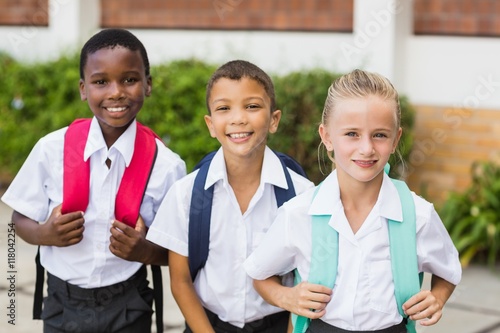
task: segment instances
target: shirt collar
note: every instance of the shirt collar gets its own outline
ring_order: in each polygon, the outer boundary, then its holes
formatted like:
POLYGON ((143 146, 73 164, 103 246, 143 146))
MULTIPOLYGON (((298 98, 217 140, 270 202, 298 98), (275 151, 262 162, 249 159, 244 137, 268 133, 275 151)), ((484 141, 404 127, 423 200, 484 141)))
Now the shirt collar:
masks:
POLYGON ((210 164, 205 183, 205 190, 214 185, 217 181, 222 180, 227 183, 227 176, 226 169, 223 152, 222 148, 220 148, 213 157, 210 164))
POLYGON ((391 220, 402 222, 403 220, 403 215, 400 197, 397 189, 387 174, 384 173, 384 176, 379 196, 380 211, 380 215, 385 218, 391 220))
MULTIPOLYGON (((132 123, 128 127, 125 132, 121 135, 109 150, 115 149, 123 156, 126 166, 129 167, 134 151, 134 146, 137 129, 136 120, 134 119, 132 123)), ((93 154, 102 149, 106 149, 106 144, 100 127, 96 117, 93 117, 90 127, 87 141, 84 152, 84 161, 87 161, 93 154)))
MULTIPOLYGON (((308 212, 309 215, 336 215, 339 209, 344 209, 340 198, 340 193, 336 170, 334 170, 321 184, 317 190, 316 195, 312 201, 311 205, 308 212)), ((383 181, 382 184, 377 202, 380 216, 392 220, 402 222, 402 210, 401 203, 397 189, 388 176, 384 173, 383 181)))
MULTIPOLYGON (((286 189, 288 189, 288 186, 281 162, 279 158, 267 145, 265 149, 261 177, 261 184, 266 183, 286 189)), ((219 149, 214 156, 210 164, 205 185, 205 189, 207 189, 218 181, 222 180, 227 183, 227 175, 223 152, 222 148, 219 149)))
POLYGON ((334 170, 316 187, 315 191, 315 195, 311 203, 308 213, 310 215, 336 215, 334 214, 338 209, 342 209, 342 204, 340 198, 340 193, 337 176, 337 172, 338 171, 334 170))
POLYGON ((280 159, 270 148, 266 146, 264 154, 264 158, 263 163, 261 175, 261 183, 267 183, 284 189, 288 189, 288 185, 283 168, 283 165, 280 159))

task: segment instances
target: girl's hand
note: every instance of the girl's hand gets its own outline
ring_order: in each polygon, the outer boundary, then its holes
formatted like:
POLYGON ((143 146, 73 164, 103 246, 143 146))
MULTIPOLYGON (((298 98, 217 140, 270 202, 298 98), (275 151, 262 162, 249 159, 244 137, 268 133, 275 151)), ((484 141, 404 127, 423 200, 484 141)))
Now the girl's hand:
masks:
POLYGON ((423 290, 416 294, 403 304, 403 309, 408 316, 409 316, 411 320, 423 320, 419 323, 424 326, 428 326, 433 325, 439 321, 442 316, 442 309, 444 305, 434 296, 430 290, 423 290))
POLYGON ((442 318, 442 309, 456 287, 449 282, 433 274, 431 282, 431 290, 423 290, 413 296, 406 302, 402 306, 405 313, 410 316, 410 320, 421 320, 419 323, 423 326, 428 326, 436 324, 442 318))

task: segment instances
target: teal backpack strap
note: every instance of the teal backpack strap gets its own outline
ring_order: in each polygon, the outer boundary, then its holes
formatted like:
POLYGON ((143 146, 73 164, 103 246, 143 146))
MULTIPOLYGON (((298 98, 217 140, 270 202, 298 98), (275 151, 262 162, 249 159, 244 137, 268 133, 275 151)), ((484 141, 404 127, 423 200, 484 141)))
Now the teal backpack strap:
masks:
POLYGON ((391 258, 396 300, 399 313, 405 318, 407 318, 407 329, 409 333, 416 333, 415 322, 409 319, 403 312, 402 305, 411 297, 420 291, 422 278, 422 274, 419 275, 416 251, 416 220, 414 200, 410 191, 405 182, 397 180, 391 179, 398 191, 403 211, 403 222, 389 220, 389 237, 391 258))
MULTIPOLYGON (((337 274, 338 260, 338 234, 336 230, 329 226, 331 215, 313 215, 312 218, 312 248, 312 256, 309 277, 308 281, 312 283, 319 284, 332 288, 334 286, 337 274)), ((293 333, 304 333, 307 329, 311 320, 305 317, 292 314, 292 321, 294 328, 293 333)), ((301 282, 301 278, 297 270, 295 270, 295 285, 301 282)), ((315 197, 321 185, 316 188, 313 198, 315 197)))
MULTIPOLYGON (((408 333, 416 333, 415 322, 408 319, 401 307, 407 300, 420 291, 423 274, 418 272, 418 265, 416 251, 416 218, 414 201, 408 186, 402 181, 391 179, 397 188, 403 210, 403 222, 389 220, 388 224, 392 271, 393 275, 396 301, 399 313, 407 320, 407 326, 408 333)), ((313 215, 312 220, 312 250, 311 267, 308 282, 317 283, 333 288, 336 279, 338 262, 338 233, 328 225, 331 215, 313 215)), ((304 333, 309 325, 310 319, 292 314, 292 321, 294 328, 293 333, 304 333)), ((301 277, 295 269, 295 284, 301 283, 301 277)), ((390 168, 388 164, 384 170, 388 174, 390 168)), ((321 184, 315 189, 314 198, 321 184)))

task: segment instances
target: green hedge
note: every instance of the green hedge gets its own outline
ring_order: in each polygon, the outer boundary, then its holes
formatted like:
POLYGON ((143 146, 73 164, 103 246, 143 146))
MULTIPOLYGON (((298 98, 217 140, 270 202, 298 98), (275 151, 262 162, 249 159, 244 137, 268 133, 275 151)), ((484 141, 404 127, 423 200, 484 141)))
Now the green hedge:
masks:
MULTIPOLYGON (((3 75, 3 87, 0 99, 0 173, 13 176, 17 171, 38 139, 45 134, 67 125, 75 118, 92 116, 87 104, 81 101, 78 88, 79 74, 78 56, 63 57, 56 61, 31 65, 21 64, 0 53, 0 71, 3 75), (23 106, 17 108, 13 100, 21 98, 23 106)), ((205 100, 205 90, 206 82, 217 66, 191 59, 152 66, 153 86, 152 96, 147 98, 142 110, 138 116, 138 120, 149 126, 162 137, 167 145, 185 160, 189 171, 203 155, 219 146, 218 142, 210 137, 203 118, 206 113, 205 100)), ((328 87, 339 74, 317 69, 273 77, 276 87, 277 107, 283 111, 283 115, 278 132, 271 136, 269 144, 274 149, 285 152, 296 158, 304 167, 310 178, 316 183, 324 178, 318 167, 318 147, 320 140, 317 131, 328 87)), ((401 100, 404 118, 403 156, 407 159, 412 143, 411 129, 413 125, 414 111, 404 96, 401 100)))
POLYGON ((471 168, 471 174, 472 184, 462 193, 451 193, 440 212, 443 222, 449 231, 460 256, 463 266, 467 266, 471 261, 486 263, 494 269, 500 260, 500 163, 491 161, 474 162, 471 168))

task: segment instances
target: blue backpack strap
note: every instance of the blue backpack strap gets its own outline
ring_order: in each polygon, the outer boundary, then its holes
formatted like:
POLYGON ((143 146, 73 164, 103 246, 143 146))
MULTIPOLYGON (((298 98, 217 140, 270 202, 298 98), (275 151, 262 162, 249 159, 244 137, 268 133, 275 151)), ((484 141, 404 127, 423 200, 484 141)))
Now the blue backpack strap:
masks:
MULTIPOLYGON (((308 282, 316 284, 320 284, 333 289, 336 280, 338 264, 338 232, 329 225, 331 215, 312 215, 312 253, 309 277, 308 282)), ((292 321, 294 324, 294 333, 304 333, 307 329, 310 323, 309 318, 292 314, 292 321)), ((295 284, 301 283, 301 278, 297 270, 295 270, 295 284)), ((313 196, 313 200, 321 185, 320 183, 316 189, 313 196)))
POLYGON ((205 155, 195 166, 192 171, 194 171, 200 169, 202 165, 207 164, 205 163, 210 163, 217 151, 217 150, 210 152, 205 155))
MULTIPOLYGON (((216 151, 213 151, 204 156, 200 162, 194 168, 194 170, 199 169, 198 173, 195 178, 192 193, 189 216, 188 257, 190 272, 193 282, 199 270, 205 265, 205 263, 208 257, 210 233, 210 223, 213 197, 214 185, 205 190, 204 188, 210 164, 216 151)), ((299 174, 306 175, 300 164, 286 154, 275 152, 281 161, 288 187, 288 190, 274 186, 275 195, 278 207, 296 195, 292 180, 289 172, 287 166, 299 174)))
POLYGON ((420 291, 421 285, 422 274, 419 275, 418 268, 416 241, 416 225, 415 204, 411 193, 406 183, 402 181, 391 179, 398 191, 403 211, 403 222, 389 220, 389 236, 392 270, 395 289, 395 296, 398 309, 400 315, 407 319, 407 329, 409 333, 416 333, 415 322, 409 319, 404 313, 402 306, 408 299, 420 291))
MULTIPOLYGON (((287 167, 306 178, 308 178, 308 177, 305 171, 300 164, 294 159, 290 156, 286 154, 281 152, 273 151, 279 158, 281 161, 283 165, 287 167)), ((289 172, 285 171, 285 175, 289 174, 287 173, 289 172)))
POLYGON ((199 164, 198 162, 199 170, 195 178, 192 194, 189 216, 188 257, 190 272, 193 282, 198 271, 203 267, 208 257, 210 230, 210 223, 213 197, 214 185, 205 190, 204 188, 210 164, 215 152, 205 156, 199 164))
MULTIPOLYGON (((274 186, 274 190, 277 203, 277 207, 281 207, 284 203, 294 197, 295 197, 296 193, 293 184, 290 174, 284 161, 280 158, 280 159, 284 172, 288 187, 288 189, 285 189, 280 187, 274 186)), ((280 156, 279 154, 278 157, 280 156)))

